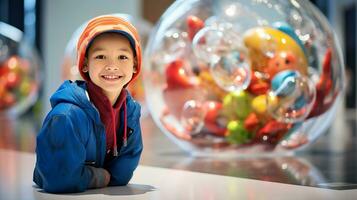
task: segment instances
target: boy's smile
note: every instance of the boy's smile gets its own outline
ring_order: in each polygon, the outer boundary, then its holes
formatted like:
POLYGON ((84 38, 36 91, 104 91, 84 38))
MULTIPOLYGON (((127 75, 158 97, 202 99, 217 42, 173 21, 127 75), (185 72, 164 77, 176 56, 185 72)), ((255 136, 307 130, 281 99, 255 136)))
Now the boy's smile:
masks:
POLYGON ((99 36, 95 38, 88 50, 88 54, 85 66, 83 68, 83 72, 88 72, 90 78, 93 83, 102 88, 104 92, 110 100, 116 100, 120 93, 123 87, 131 80, 133 75, 136 71, 134 67, 135 58, 131 47, 129 41, 126 37, 116 33, 104 33, 99 36))
POLYGON ((110 81, 114 81, 119 79, 123 77, 122 76, 114 75, 103 75, 102 77, 107 80, 110 81))

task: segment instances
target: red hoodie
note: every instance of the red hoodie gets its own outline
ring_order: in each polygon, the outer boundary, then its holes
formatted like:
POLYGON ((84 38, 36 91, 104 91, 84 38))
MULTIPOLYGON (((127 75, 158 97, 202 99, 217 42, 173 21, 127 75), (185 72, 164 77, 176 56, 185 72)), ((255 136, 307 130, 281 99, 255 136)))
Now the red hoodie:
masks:
POLYGON ((141 49, 139 39, 139 35, 134 26, 120 17, 112 16, 100 16, 90 21, 80 36, 77 46, 78 60, 77 59, 78 69, 83 79, 87 81, 88 91, 90 99, 99 111, 101 119, 106 129, 106 136, 107 152, 112 151, 114 156, 118 156, 117 135, 120 125, 121 126, 120 122, 123 122, 123 132, 121 133, 123 137, 123 145, 125 146, 127 141, 126 110, 126 86, 137 77, 141 69, 141 49), (101 88, 95 85, 90 79, 87 73, 83 73, 82 69, 84 65, 84 60, 89 46, 93 39, 104 32, 116 32, 127 37, 135 54, 137 64, 136 68, 137 72, 133 74, 131 81, 123 88, 116 102, 113 107, 108 99, 104 94, 101 88), (123 105, 124 119, 120 119, 120 110, 123 105))
MULTIPOLYGON (((87 82, 89 96, 90 99, 98 110, 100 114, 100 118, 104 125, 106 130, 106 147, 108 153, 111 151, 115 151, 114 148, 116 148, 117 141, 116 134, 119 130, 120 124, 120 109, 125 101, 126 95, 126 90, 122 90, 115 104, 111 107, 111 103, 105 95, 101 88, 96 85, 91 81, 87 82)), ((118 132, 123 136, 123 143, 125 143, 126 137, 126 131, 125 128, 123 133, 118 132)), ((126 127, 126 115, 123 121, 126 127)))

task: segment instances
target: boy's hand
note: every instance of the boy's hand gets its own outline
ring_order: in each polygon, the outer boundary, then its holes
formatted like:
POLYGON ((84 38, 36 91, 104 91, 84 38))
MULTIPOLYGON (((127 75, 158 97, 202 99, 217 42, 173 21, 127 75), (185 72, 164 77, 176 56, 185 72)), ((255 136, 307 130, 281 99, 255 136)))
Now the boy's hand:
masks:
POLYGON ((111 175, 110 174, 107 170, 103 169, 104 171, 104 181, 106 187, 108 184, 109 184, 111 175))
POLYGON ((93 175, 93 176, 90 182, 89 187, 90 188, 102 188, 108 186, 108 185, 110 181, 111 176, 109 172, 106 169, 102 168, 97 168, 90 166, 86 166, 92 171, 93 175))

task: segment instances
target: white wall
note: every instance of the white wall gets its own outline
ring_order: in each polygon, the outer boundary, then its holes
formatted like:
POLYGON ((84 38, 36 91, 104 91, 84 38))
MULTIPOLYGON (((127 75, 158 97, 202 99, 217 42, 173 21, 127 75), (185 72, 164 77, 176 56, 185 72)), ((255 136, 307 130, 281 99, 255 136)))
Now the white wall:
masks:
POLYGON ((44 86, 44 94, 42 98, 44 109, 44 115, 50 110, 49 98, 62 82, 61 77, 61 66, 63 59, 66 45, 74 31, 83 23, 93 17, 104 14, 117 13, 126 13, 136 17, 141 17, 141 0, 63 0, 48 0, 42 2, 44 3, 42 12, 43 16, 42 44, 44 71, 45 69, 44 86))

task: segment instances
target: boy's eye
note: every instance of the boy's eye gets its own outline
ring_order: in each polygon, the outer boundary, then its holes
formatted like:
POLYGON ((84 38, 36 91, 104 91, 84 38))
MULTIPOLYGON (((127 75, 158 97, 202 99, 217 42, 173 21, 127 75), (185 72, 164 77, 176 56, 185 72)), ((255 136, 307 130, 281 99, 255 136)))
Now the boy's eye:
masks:
POLYGON ((105 59, 105 56, 103 55, 99 55, 95 56, 95 59, 105 59))
POLYGON ((124 55, 120 55, 119 58, 120 60, 124 60, 128 59, 128 57, 124 55))

